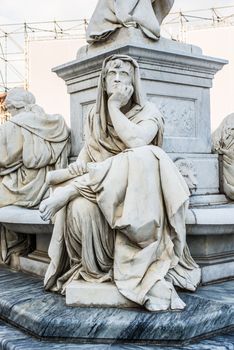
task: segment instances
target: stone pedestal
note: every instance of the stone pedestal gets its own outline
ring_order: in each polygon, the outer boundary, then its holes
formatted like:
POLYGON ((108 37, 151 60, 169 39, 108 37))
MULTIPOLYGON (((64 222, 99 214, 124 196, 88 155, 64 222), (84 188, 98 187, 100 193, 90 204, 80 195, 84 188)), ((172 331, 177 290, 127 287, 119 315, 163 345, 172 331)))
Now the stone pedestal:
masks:
POLYGON ((199 175, 198 194, 210 194, 219 192, 218 165, 218 157, 211 154, 210 105, 210 90, 215 73, 220 70, 227 61, 202 55, 201 49, 195 46, 183 44, 162 38, 156 43, 145 38, 140 31, 133 28, 123 28, 104 44, 96 44, 82 48, 78 53, 76 60, 57 67, 53 71, 66 82, 71 104, 72 156, 77 156, 84 142, 84 122, 88 111, 95 103, 97 83, 102 63, 104 58, 116 53, 129 55, 136 59, 140 66, 143 88, 149 100, 155 102, 165 117, 165 131, 163 148, 174 158, 180 156, 193 158, 198 170, 199 175))
POLYGON ((230 278, 234 278, 234 204, 228 204, 230 205, 209 206, 202 208, 190 209, 189 214, 190 215, 187 219, 187 240, 192 256, 202 269, 202 284, 210 283, 219 280, 224 280, 230 278))

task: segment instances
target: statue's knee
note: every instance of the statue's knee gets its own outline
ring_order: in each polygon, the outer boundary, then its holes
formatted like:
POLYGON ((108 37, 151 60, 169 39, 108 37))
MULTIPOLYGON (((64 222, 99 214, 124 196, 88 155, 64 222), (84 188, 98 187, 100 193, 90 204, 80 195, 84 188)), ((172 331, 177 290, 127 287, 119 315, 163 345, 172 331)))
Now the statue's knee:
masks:
POLYGON ((71 202, 69 203, 69 207, 70 211, 72 208, 73 213, 76 212, 77 214, 78 215, 82 217, 89 215, 92 213, 95 215, 99 210, 98 206, 94 203, 85 198, 81 197, 78 197, 71 202))

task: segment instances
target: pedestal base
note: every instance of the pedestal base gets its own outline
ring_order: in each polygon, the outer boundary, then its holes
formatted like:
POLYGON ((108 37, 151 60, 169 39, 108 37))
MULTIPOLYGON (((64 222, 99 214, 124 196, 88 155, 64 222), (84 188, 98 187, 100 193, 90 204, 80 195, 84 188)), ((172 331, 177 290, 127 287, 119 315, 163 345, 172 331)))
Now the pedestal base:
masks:
MULTIPOLYGON (((233 326, 234 314, 234 281, 199 288, 195 293, 180 293, 180 296, 186 304, 186 308, 182 311, 166 312, 151 312, 137 308, 131 309, 110 308, 68 307, 61 295, 43 291, 43 282, 40 278, 27 275, 20 272, 13 272, 2 267, 0 271, 0 317, 10 323, 37 337, 41 340, 77 342, 101 343, 111 344, 119 342, 126 343, 132 343, 134 348, 139 344, 179 345, 202 339, 228 331, 233 326)), ((28 344, 21 348, 31 349, 28 344)), ((99 349, 105 349, 101 345, 99 349)))
POLYGON ((72 281, 66 289, 66 304, 71 306, 94 307, 114 307, 125 308, 140 307, 138 305, 125 298, 124 296, 120 294, 115 284, 109 282, 101 283, 91 283, 84 281, 72 281))
POLYGON ((47 256, 47 262, 45 261, 34 259, 29 257, 25 257, 21 256, 19 259, 20 269, 25 272, 39 276, 44 277, 47 270, 49 264, 49 260, 47 256))

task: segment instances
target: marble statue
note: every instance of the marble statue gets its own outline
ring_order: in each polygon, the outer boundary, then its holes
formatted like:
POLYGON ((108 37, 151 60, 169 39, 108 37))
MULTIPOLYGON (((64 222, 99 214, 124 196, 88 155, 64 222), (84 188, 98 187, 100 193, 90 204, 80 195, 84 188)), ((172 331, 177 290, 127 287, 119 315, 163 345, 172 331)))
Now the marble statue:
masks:
POLYGON ((5 99, 7 94, 5 92, 1 92, 3 93, 0 93, 0 124, 4 123, 8 118, 9 116, 6 109, 5 103, 5 99))
POLYGON ((99 0, 87 29, 86 38, 88 43, 92 43, 96 41, 104 40, 111 34, 121 27, 136 27, 140 28, 144 35, 153 40, 158 40, 160 37, 160 25, 173 6, 174 0, 99 0))
MULTIPOLYGON (((160 147, 162 143, 163 133, 163 118, 156 106, 142 97, 138 63, 130 57, 123 55, 114 55, 104 61, 98 87, 96 104, 87 116, 85 136, 85 144, 76 161, 61 173, 61 186, 54 190, 53 195, 40 204, 41 217, 46 221, 55 215, 54 231, 49 249, 50 263, 45 278, 45 289, 64 294, 67 286, 71 281, 81 279, 90 282, 101 282, 112 281, 117 287, 120 293, 128 299, 152 311, 174 309, 183 309, 185 305, 176 292, 175 287, 181 287, 194 292, 200 280, 200 269, 193 260, 186 244, 185 215, 188 204, 189 193, 187 185, 173 162, 160 147)), ((58 184, 59 173, 53 178, 53 172, 50 177, 50 181, 58 184)))
POLYGON ((186 158, 178 158, 175 160, 175 164, 183 177, 189 189, 191 195, 195 193, 193 192, 196 192, 198 183, 197 174, 197 172, 193 162, 190 159, 186 158))
POLYGON ((11 116, 11 118, 0 126, 0 207, 11 205, 15 205, 27 207, 33 207, 38 205, 41 201, 43 197, 48 196, 48 185, 46 182, 46 175, 49 170, 66 167, 67 163, 69 148, 69 130, 62 116, 60 115, 47 115, 42 108, 35 104, 35 98, 31 93, 21 88, 13 88, 7 94, 5 101, 7 109, 11 116))
MULTIPOLYGON (((67 166, 69 147, 69 130, 65 123, 64 119, 59 115, 47 115, 42 108, 35 104, 35 98, 32 93, 26 91, 22 88, 13 88, 8 92, 4 102, 10 118, 0 126, 0 208, 9 205, 15 205, 32 208, 39 205, 42 199, 47 197, 49 193, 49 186, 46 182, 46 175, 49 170, 58 169, 67 166)), ((24 234, 12 232, 0 224, 0 255, 1 261, 7 264, 11 264, 11 256, 25 254, 32 249, 32 236, 24 234)))
POLYGON ((232 200, 234 200, 234 114, 230 114, 225 118, 220 125, 214 132, 212 135, 212 144, 213 152, 217 153, 222 155, 222 164, 221 168, 222 172, 222 184, 223 190, 226 196, 232 200))

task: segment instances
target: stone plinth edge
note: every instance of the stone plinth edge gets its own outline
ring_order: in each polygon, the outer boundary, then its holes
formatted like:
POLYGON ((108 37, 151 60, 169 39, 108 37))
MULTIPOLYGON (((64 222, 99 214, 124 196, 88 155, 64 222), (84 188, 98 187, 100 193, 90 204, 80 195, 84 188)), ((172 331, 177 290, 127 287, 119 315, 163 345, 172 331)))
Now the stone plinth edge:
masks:
POLYGON ((66 339, 77 342, 94 342, 111 343, 115 342, 155 344, 180 344, 187 343, 194 339, 208 337, 212 334, 219 334, 233 326, 234 322, 234 283, 230 281, 220 285, 202 287, 198 289, 196 293, 179 293, 181 297, 187 305, 185 310, 178 312, 150 312, 135 308, 130 309, 107 308, 69 307, 65 305, 65 298, 59 295, 43 291, 43 283, 41 279, 24 274, 20 272, 16 273, 2 267, 0 271, 0 317, 10 323, 42 339, 66 339))

